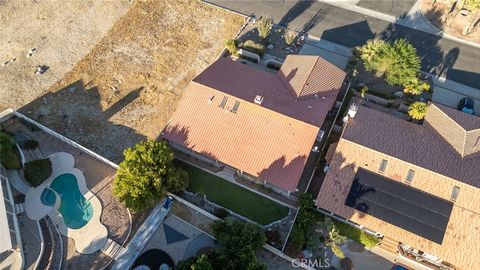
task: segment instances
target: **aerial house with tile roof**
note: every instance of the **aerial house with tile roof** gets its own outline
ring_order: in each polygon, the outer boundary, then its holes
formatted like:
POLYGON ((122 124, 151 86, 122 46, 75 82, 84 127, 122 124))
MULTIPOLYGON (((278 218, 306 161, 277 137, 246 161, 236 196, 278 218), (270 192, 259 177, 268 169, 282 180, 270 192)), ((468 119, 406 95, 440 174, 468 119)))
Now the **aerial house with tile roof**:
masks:
POLYGON ((316 139, 322 133, 320 129, 328 112, 333 108, 338 93, 344 82, 345 72, 318 56, 297 56, 292 55, 287 57, 280 70, 276 73, 269 72, 221 57, 189 83, 176 111, 163 132, 163 136, 172 146, 233 168, 241 175, 257 182, 271 186, 275 190, 288 194, 295 191, 307 160, 316 139))
POLYGON ((391 245, 392 251, 411 258, 420 260, 434 269, 477 269, 480 261, 480 118, 433 102, 429 107, 423 125, 415 124, 375 110, 360 106, 347 122, 340 140, 331 159, 329 170, 316 200, 316 205, 324 211, 365 227, 369 230, 382 234, 386 245, 391 245))

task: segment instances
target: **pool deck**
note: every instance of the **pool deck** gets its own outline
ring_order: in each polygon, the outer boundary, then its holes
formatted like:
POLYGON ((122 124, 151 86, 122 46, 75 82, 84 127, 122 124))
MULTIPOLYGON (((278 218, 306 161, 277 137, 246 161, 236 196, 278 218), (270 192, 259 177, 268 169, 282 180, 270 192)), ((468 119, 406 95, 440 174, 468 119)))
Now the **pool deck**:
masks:
POLYGON ((67 227, 62 219, 55 220, 60 233, 71 238, 75 241, 75 248, 79 253, 86 254, 90 254, 97 251, 103 247, 107 240, 107 228, 99 221, 102 213, 102 207, 99 200, 87 187, 85 177, 81 171, 74 167, 75 161, 71 154, 63 152, 58 152, 48 156, 52 163, 52 175, 37 187, 33 187, 27 192, 25 200, 25 208, 27 216, 31 219, 38 220, 57 210, 59 206, 58 200, 53 207, 45 205, 41 202, 41 195, 44 189, 50 185, 52 181, 60 175, 67 173, 72 174, 76 177, 79 190, 86 199, 92 204, 93 209, 93 215, 91 219, 86 225, 79 229, 71 229, 67 227))

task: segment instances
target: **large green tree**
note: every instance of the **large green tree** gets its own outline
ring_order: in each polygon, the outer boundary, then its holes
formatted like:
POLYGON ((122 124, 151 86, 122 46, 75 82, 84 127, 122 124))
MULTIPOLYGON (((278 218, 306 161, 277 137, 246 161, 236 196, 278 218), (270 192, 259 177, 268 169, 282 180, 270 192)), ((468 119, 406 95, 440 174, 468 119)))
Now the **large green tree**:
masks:
POLYGON ((391 43, 380 40, 370 40, 363 46, 357 48, 357 51, 361 60, 362 60, 367 71, 373 71, 378 78, 384 76, 387 83, 391 85, 400 85, 409 80, 418 77, 421 61, 414 47, 410 43, 403 39, 398 39, 391 43))
POLYGON ((173 153, 165 141, 160 141, 148 140, 139 143, 133 147, 129 148, 124 151, 124 160, 120 164, 113 183, 113 193, 120 201, 125 203, 127 207, 135 211, 141 210, 150 207, 154 205, 165 196, 166 191, 177 192, 184 190, 188 185, 189 180, 186 172, 173 164, 173 153))
POLYGON ((262 230, 257 226, 251 224, 238 221, 229 221, 224 222, 220 221, 215 222, 213 226, 215 236, 222 248, 213 250, 206 254, 199 257, 194 257, 180 263, 177 267, 180 270, 209 269, 208 267, 215 269, 242 270, 266 270, 266 266, 256 260, 255 252, 265 244, 266 238, 262 230), (200 261, 202 266, 206 268, 200 268, 200 261))

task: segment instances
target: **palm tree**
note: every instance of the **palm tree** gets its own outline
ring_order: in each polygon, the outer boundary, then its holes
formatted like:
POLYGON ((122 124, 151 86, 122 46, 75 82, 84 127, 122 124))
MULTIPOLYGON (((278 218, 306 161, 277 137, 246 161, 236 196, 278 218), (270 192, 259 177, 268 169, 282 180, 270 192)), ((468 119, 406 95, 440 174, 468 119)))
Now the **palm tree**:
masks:
POLYGON ((404 91, 404 93, 408 93, 414 95, 419 95, 430 90, 430 86, 427 82, 423 81, 418 78, 412 78, 403 83, 404 91))
POLYGON ((410 79, 418 76, 418 71, 420 67, 420 59, 417 54, 416 49, 408 42, 404 39, 398 39, 391 43, 387 43, 383 41, 369 41, 363 46, 356 49, 360 58, 363 62, 367 71, 374 71, 376 76, 379 77, 385 76, 385 81, 391 85, 398 85, 410 79))
POLYGON ((259 33, 259 36, 263 39, 267 38, 271 31, 272 26, 273 22, 273 19, 268 17, 262 17, 258 20, 257 25, 257 29, 259 33))
POLYGON ((347 239, 345 236, 341 235, 336 226, 332 223, 331 222, 328 226, 328 230, 329 230, 328 234, 328 238, 326 242, 326 245, 330 247, 332 251, 337 257, 341 259, 345 258, 344 251, 343 253, 342 249, 338 246, 344 243, 347 239))
POLYGON ((418 101, 413 103, 409 106, 408 113, 411 118, 417 120, 423 120, 427 112, 428 105, 424 102, 418 102, 418 101))
POLYGON ((287 45, 289 46, 293 43, 295 39, 297 34, 296 32, 292 30, 286 29, 284 35, 284 39, 287 45))

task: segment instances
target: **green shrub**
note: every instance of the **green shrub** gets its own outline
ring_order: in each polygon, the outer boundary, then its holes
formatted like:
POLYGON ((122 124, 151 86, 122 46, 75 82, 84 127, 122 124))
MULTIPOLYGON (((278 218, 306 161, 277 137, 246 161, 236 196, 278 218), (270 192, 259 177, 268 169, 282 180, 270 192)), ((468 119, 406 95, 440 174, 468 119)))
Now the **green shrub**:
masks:
POLYGON ((222 208, 217 208, 216 210, 215 208, 214 215, 217 217, 221 219, 224 219, 228 217, 229 216, 229 212, 226 210, 222 208))
POLYGON ((8 170, 9 169, 16 169, 14 170, 20 169, 20 161, 16 153, 17 153, 17 149, 16 148, 15 143, 11 137, 7 134, 3 132, 0 132, 0 162, 3 167, 8 170))
POLYGON ((347 224, 338 221, 334 221, 334 223, 340 234, 349 238, 364 245, 365 247, 370 248, 371 248, 377 245, 380 241, 378 237, 371 235, 357 228, 347 224))
POLYGON ((246 40, 248 41, 243 42, 240 47, 245 50, 250 51, 259 55, 259 56, 263 56, 265 49, 263 45, 255 42, 251 40, 246 40))
POLYGON ((29 140, 25 142, 25 146, 27 149, 31 149, 32 150, 38 147, 39 143, 35 140, 29 140))
POLYGON ((34 187, 39 185, 46 179, 51 175, 52 169, 51 161, 47 158, 47 159, 34 160, 25 164, 25 168, 24 171, 25 175, 25 179, 34 187))
POLYGON ((0 153, 1 163, 4 168, 8 170, 10 170, 11 169, 16 170, 20 169, 20 163, 19 159, 13 151, 1 151, 0 153))
POLYGON ((225 42, 225 44, 226 48, 229 52, 231 55, 235 55, 237 53, 238 47, 237 40, 233 39, 230 39, 225 42))
POLYGON ((273 19, 271 18, 266 17, 262 17, 258 20, 257 25, 257 29, 260 37, 263 39, 267 38, 271 31, 273 23, 273 19))

